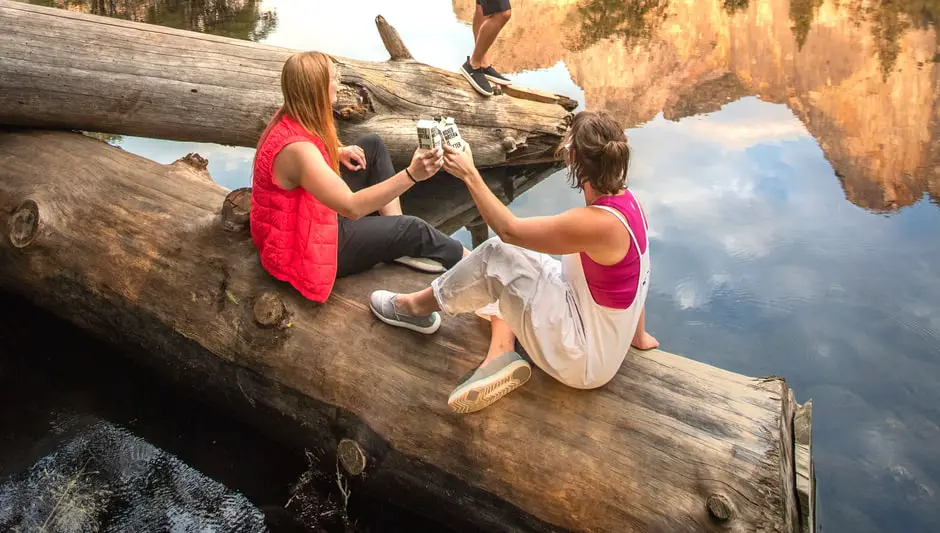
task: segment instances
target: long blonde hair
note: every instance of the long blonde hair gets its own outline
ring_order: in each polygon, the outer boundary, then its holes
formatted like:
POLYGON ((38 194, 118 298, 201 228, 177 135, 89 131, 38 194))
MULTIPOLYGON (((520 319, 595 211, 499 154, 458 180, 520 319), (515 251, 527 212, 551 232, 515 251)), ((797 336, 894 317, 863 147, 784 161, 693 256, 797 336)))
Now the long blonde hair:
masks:
POLYGON ((339 173, 339 164, 338 153, 340 145, 333 117, 329 93, 331 79, 330 72, 331 59, 327 55, 320 52, 300 52, 292 55, 284 63, 281 74, 281 86, 284 103, 271 120, 262 133, 258 145, 259 150, 272 128, 285 114, 300 124, 309 132, 319 137, 323 142, 330 157, 330 164, 335 172, 339 173))

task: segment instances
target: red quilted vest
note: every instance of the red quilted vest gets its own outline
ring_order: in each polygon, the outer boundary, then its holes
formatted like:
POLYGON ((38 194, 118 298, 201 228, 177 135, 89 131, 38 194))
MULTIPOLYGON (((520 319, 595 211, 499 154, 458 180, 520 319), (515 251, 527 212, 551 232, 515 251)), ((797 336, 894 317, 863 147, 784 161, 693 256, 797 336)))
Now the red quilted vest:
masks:
POLYGON ((325 302, 331 292, 337 272, 338 229, 337 214, 300 186, 290 191, 282 189, 274 180, 273 167, 275 157, 287 145, 296 142, 310 142, 317 146, 329 166, 331 161, 323 142, 285 114, 273 127, 257 151, 253 169, 252 206, 250 213, 250 226, 252 237, 260 253, 261 264, 273 277, 291 284, 306 298, 319 302, 325 302))

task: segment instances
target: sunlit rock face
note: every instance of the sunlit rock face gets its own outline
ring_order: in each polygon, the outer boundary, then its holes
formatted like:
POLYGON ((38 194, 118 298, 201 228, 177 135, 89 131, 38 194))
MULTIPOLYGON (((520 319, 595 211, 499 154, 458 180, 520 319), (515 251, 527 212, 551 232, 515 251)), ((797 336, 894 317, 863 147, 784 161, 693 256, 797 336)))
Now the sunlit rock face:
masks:
MULTIPOLYGON (((715 111, 727 102, 749 95, 789 106, 818 141, 842 183, 849 201, 871 210, 894 210, 914 203, 927 193, 935 199, 940 195, 938 167, 938 38, 935 28, 927 23, 934 7, 930 2, 897 0, 643 0, 628 2, 610 0, 530 0, 513 7, 513 18, 491 51, 497 67, 509 72, 547 68, 564 61, 573 81, 584 90, 586 108, 610 110, 627 128, 641 124, 662 112, 671 119, 715 111)), ((471 22, 475 0, 452 0, 458 19, 471 22)))

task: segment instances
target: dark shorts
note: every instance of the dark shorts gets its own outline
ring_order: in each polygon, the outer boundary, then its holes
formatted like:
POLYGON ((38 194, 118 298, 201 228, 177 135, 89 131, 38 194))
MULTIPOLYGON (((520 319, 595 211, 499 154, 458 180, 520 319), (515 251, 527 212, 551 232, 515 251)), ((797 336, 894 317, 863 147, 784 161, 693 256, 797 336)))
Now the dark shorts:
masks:
POLYGON ((476 0, 476 3, 482 7, 483 16, 490 16, 494 14, 511 10, 510 0, 476 0))

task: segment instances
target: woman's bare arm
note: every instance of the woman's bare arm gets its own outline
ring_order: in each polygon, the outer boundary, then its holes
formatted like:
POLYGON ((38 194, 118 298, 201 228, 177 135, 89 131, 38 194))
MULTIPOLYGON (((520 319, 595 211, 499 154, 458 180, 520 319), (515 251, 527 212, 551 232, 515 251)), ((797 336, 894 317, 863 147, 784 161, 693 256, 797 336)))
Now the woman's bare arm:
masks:
POLYGON ((560 255, 582 252, 586 252, 594 259, 606 264, 612 264, 624 256, 630 247, 629 236, 625 240, 622 253, 618 253, 617 246, 610 246, 617 242, 618 236, 623 241, 622 232, 616 231, 623 226, 618 220, 608 213, 585 207, 575 208, 557 215, 522 218, 516 217, 490 190, 472 163, 472 154, 469 150, 459 153, 448 148, 446 152, 444 167, 465 183, 482 217, 489 227, 505 242, 538 252, 560 255))
POLYGON ((613 239, 611 230, 616 231, 620 223, 609 214, 585 207, 574 208, 557 215, 522 218, 516 217, 492 192, 477 171, 465 182, 483 219, 492 230, 505 242, 539 252, 560 255, 583 252, 593 255, 603 254, 609 249, 613 239))
MULTIPOLYGON (((357 219, 383 207, 409 189, 414 183, 404 170, 386 180, 356 192, 352 192, 341 176, 337 175, 326 162, 318 148, 311 143, 300 142, 288 145, 276 156, 274 164, 274 173, 279 185, 288 190, 301 187, 308 191, 324 204, 346 218, 357 219)), ((440 153, 427 152, 415 155, 409 168, 416 181, 421 181, 430 177, 440 168, 440 153)))

